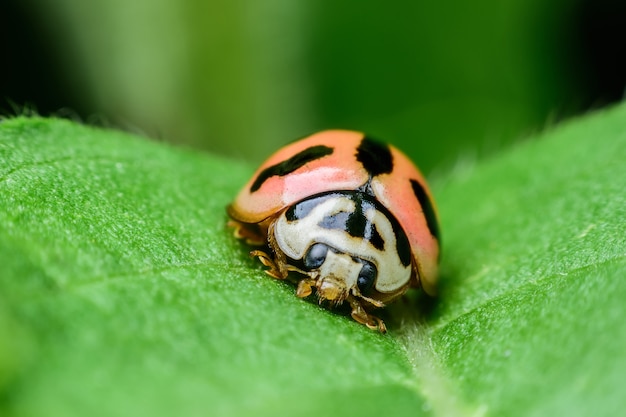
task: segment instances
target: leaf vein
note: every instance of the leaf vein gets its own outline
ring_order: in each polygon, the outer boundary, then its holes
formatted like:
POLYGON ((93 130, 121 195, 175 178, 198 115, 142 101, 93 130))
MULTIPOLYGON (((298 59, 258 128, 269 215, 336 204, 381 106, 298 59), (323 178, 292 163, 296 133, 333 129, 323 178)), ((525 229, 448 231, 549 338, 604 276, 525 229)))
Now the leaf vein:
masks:
POLYGON ((20 171, 35 167, 42 166, 51 166, 60 162, 70 161, 91 160, 96 160, 109 158, 109 156, 99 155, 94 155, 92 156, 77 157, 75 156, 67 156, 55 158, 34 162, 30 162, 15 166, 15 167, 7 171, 0 179, 0 183, 5 182, 12 175, 20 171))
POLYGON ((468 310, 444 322, 430 328, 430 332, 435 332, 483 308, 487 305, 507 298, 517 292, 528 288, 546 284, 552 282, 557 279, 563 279, 575 273, 614 262, 619 262, 626 259, 626 254, 612 257, 597 263, 592 263, 584 265, 565 271, 557 272, 535 280, 529 281, 521 285, 503 292, 494 297, 487 299, 468 310))

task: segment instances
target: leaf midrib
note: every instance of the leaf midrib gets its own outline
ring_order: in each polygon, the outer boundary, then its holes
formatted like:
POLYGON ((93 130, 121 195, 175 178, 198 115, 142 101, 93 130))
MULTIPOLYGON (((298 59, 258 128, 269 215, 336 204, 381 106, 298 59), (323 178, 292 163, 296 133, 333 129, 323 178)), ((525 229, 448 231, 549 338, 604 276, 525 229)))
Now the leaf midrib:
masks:
POLYGON ((432 335, 445 328, 493 304, 500 303, 516 293, 526 291, 527 289, 545 286, 558 279, 565 279, 571 275, 595 268, 626 261, 626 253, 595 263, 590 263, 562 272, 551 274, 542 278, 528 282, 483 301, 472 308, 446 321, 434 326, 427 325, 423 322, 404 323, 397 335, 397 342, 404 353, 406 361, 410 364, 413 375, 415 381, 407 381, 406 386, 414 391, 417 395, 425 397, 430 404, 435 416, 468 417, 482 417, 488 411, 487 404, 472 405, 463 401, 451 379, 446 376, 437 354, 432 344, 432 335))

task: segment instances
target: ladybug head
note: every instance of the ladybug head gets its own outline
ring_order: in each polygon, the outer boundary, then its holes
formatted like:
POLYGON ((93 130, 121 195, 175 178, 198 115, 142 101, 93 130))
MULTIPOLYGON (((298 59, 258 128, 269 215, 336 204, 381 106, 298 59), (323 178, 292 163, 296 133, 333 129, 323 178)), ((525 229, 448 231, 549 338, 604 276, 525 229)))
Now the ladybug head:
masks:
POLYGON ((315 243, 309 249, 303 260, 307 275, 311 276, 310 285, 315 287, 317 295, 321 303, 327 300, 333 305, 339 305, 351 295, 356 297, 367 298, 375 283, 377 275, 377 269, 372 263, 341 252, 322 243, 315 243))

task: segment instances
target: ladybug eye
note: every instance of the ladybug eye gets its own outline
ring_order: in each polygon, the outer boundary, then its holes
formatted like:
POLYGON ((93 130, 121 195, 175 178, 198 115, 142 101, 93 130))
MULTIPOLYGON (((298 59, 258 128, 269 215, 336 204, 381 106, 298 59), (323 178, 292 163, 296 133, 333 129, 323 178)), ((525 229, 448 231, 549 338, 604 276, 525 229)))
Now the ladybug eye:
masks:
POLYGON ((366 295, 372 288, 377 276, 377 269, 372 263, 367 261, 363 261, 363 266, 358 276, 357 285, 362 295, 366 295))
POLYGON ((312 245, 304 259, 304 264, 306 268, 311 269, 319 268, 324 262, 326 258, 328 250, 328 246, 320 243, 315 243, 317 244, 312 245))

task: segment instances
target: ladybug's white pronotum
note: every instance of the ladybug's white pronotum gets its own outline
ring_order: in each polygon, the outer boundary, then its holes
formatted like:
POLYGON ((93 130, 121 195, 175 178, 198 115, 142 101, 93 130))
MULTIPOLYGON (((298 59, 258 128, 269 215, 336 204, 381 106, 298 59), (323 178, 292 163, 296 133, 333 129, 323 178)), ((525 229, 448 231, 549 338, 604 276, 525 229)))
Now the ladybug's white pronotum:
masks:
POLYGON ((382 307, 403 294, 408 288, 421 286, 428 294, 435 295, 439 253, 439 232, 436 211, 424 177, 406 156, 394 147, 373 140, 358 132, 337 130, 318 133, 284 147, 269 158, 257 171, 228 208, 235 236, 255 245, 265 245, 265 249, 251 251, 268 268, 267 273, 276 279, 285 279, 290 271, 298 274, 297 297, 305 297, 315 292, 320 302, 332 307, 348 302, 354 319, 370 328, 386 332, 383 320, 371 314, 371 310, 382 307))

